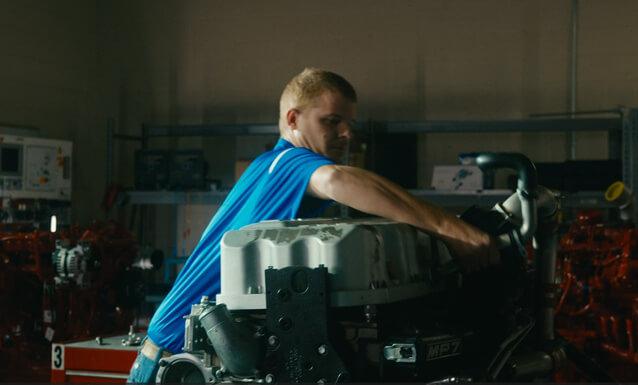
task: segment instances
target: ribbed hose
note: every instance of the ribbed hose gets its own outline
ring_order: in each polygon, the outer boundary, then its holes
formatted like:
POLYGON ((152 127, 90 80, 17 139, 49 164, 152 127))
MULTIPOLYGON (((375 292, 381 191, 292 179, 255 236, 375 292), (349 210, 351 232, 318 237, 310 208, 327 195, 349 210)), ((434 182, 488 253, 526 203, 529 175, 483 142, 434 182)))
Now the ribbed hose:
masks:
POLYGON ((212 305, 204 310, 199 317, 200 322, 204 329, 224 367, 231 373, 237 376, 247 377, 255 375, 258 371, 258 367, 263 358, 264 352, 264 344, 251 325, 248 325, 244 322, 236 322, 224 304, 212 305))

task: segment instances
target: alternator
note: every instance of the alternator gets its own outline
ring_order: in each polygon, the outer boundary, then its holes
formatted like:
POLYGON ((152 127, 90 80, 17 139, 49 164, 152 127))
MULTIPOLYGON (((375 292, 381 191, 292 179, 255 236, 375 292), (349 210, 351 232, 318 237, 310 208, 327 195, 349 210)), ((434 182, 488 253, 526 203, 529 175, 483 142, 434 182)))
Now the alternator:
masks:
POLYGON ((74 282, 81 287, 88 287, 90 283, 89 273, 96 268, 99 264, 97 260, 93 255, 89 245, 80 243, 70 248, 68 246, 58 243, 52 256, 53 264, 56 273, 55 280, 56 284, 74 282))

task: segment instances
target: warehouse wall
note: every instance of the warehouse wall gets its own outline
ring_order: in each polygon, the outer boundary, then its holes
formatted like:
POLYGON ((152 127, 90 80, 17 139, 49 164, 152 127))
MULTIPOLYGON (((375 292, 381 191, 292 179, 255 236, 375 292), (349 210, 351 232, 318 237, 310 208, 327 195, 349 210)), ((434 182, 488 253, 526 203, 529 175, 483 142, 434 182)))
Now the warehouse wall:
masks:
MULTIPOLYGON (((359 119, 400 120, 484 118, 490 119, 526 117, 529 113, 563 111, 568 108, 568 92, 570 2, 549 0, 505 1, 362 1, 309 3, 292 1, 259 2, 118 0, 100 3, 101 45, 108 64, 104 69, 105 102, 111 115, 118 117, 122 130, 139 133, 139 123, 276 122, 278 95, 286 81, 305 66, 325 67, 342 73, 355 84, 360 94, 359 119)), ((630 0, 605 1, 580 0, 579 89, 578 107, 584 109, 612 108, 619 104, 638 105, 637 87, 632 86, 638 75, 638 55, 632 48, 638 41, 633 15, 638 14, 638 2, 630 0)), ((440 134, 420 137, 420 185, 427 186, 432 164, 454 163, 458 152, 468 150, 522 150, 536 160, 563 160, 566 156, 565 134, 513 134, 494 135, 440 134)), ((211 150, 213 172, 229 182, 237 144, 233 138, 181 140, 184 146, 203 145, 211 150)), ((606 134, 595 133, 578 134, 577 158, 603 158, 607 156, 606 134)), ((132 145, 126 145, 119 150, 120 176, 130 181, 132 145)))
MULTIPOLYGON (((0 96, 0 124, 37 126, 42 136, 75 141, 73 207, 76 221, 84 223, 95 216, 105 182, 105 121, 113 117, 120 132, 138 134, 141 123, 274 122, 277 117, 277 99, 286 80, 306 66, 327 67, 345 75, 359 88, 359 119, 399 120, 526 117, 529 113, 566 110, 568 106, 568 55, 570 2, 549 0, 501 1, 367 1, 300 3, 292 1, 258 2, 117 0, 49 2, 26 0, 2 3, 0 15, 0 46, 4 47, 0 76, 5 91, 0 96)), ((638 54, 633 49, 638 39, 633 16, 638 13, 638 3, 631 0, 600 1, 581 0, 578 69, 580 109, 594 109, 638 105, 638 54)), ((564 160, 566 146, 563 134, 526 134, 478 135, 437 134, 420 136, 419 184, 427 187, 432 164, 454 163, 458 151, 493 149, 521 150, 537 160, 564 160)), ((212 165, 212 174, 231 184, 236 153, 248 153, 246 139, 211 138, 155 141, 157 146, 205 147, 212 165)), ((599 158, 608 156, 604 133, 578 135, 578 158, 599 158)), ((133 150, 139 146, 134 143, 117 143, 115 179, 131 186, 133 150)))
POLYGON ((97 44, 96 5, 94 1, 59 0, 55 1, 21 0, 17 1, 3 1, 0 5, 0 45, 2 52, 0 63, 0 82, 2 89, 0 96, 0 126, 27 126, 37 128, 40 136, 73 141, 75 159, 73 167, 73 204, 74 220, 85 223, 97 212, 104 187, 104 157, 95 155, 104 153, 105 138, 103 128, 97 120, 96 103, 97 44))

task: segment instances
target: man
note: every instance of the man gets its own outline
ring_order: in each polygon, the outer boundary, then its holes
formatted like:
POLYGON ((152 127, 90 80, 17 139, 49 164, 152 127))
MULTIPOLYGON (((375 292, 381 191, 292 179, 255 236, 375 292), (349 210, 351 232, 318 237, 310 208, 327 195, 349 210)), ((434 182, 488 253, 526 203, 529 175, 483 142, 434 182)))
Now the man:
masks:
POLYGON ((220 287, 220 242, 224 233, 262 220, 275 219, 279 220, 317 216, 331 200, 347 205, 360 211, 413 225, 444 240, 466 269, 472 270, 495 262, 497 256, 489 236, 441 209, 415 198, 402 188, 386 179, 366 170, 336 164, 346 149, 351 138, 356 111, 357 94, 349 82, 337 74, 318 69, 306 69, 288 83, 281 96, 279 125, 281 137, 273 150, 265 153, 253 161, 232 190, 204 232, 200 241, 180 273, 173 287, 159 307, 149 325, 148 336, 133 366, 128 382, 153 382, 160 358, 181 351, 184 337, 184 322, 182 317, 190 312, 190 307, 204 295, 214 298, 220 287))

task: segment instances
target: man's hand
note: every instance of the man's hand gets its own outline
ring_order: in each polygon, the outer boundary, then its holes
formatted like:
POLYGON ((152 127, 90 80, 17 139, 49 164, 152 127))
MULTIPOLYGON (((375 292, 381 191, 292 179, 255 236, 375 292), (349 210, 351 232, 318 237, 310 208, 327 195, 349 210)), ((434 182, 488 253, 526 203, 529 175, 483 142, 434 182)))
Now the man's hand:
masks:
POLYGON ((485 233, 483 233, 484 236, 478 244, 471 244, 463 240, 450 239, 446 242, 452 253, 459 263, 465 272, 471 273, 485 268, 500 263, 500 255, 494 239, 485 233))

